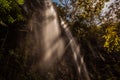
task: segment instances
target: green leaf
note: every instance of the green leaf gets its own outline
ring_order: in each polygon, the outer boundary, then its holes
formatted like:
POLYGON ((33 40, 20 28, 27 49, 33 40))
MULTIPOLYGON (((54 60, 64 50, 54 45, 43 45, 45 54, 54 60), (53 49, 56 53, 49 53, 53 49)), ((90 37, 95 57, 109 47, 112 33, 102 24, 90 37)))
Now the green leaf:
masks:
POLYGON ((24 4, 24 0, 17 0, 17 1, 20 5, 24 4))

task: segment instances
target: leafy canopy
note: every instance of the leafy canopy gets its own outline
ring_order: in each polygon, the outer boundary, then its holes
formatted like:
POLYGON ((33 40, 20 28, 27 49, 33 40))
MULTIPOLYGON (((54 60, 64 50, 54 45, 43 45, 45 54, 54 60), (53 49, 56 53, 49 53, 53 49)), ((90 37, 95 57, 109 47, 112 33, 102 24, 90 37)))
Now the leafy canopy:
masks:
POLYGON ((8 25, 9 24, 16 22, 14 21, 19 21, 24 19, 22 15, 21 9, 20 6, 21 5, 24 3, 24 0, 16 0, 18 1, 14 0, 0 0, 0 21, 8 25))
POLYGON ((118 23, 115 24, 115 23, 112 25, 108 25, 107 29, 106 27, 105 35, 103 37, 105 40, 104 46, 107 50, 109 52, 116 51, 114 52, 119 52, 120 50, 120 36, 119 31, 120 33, 119 28, 120 30, 120 24, 118 23))

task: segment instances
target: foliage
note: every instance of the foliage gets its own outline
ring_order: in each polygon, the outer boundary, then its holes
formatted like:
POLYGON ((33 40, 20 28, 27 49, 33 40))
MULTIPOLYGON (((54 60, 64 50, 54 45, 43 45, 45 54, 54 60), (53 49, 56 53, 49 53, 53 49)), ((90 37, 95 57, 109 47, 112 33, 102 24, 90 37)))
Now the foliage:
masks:
MULTIPOLYGON (((119 67, 120 61, 120 54, 116 54, 120 52, 120 36, 119 7, 119 0, 115 0, 115 1, 108 9, 111 11, 106 12, 102 19, 101 16, 101 10, 103 9, 105 1, 110 1, 108 0, 58 0, 62 3, 61 4, 53 3, 56 7, 58 14, 58 16, 62 17, 67 22, 70 27, 71 30, 78 42, 81 46, 81 52, 84 53, 85 60, 89 73, 90 76, 92 80, 117 80, 119 76, 120 71, 119 67), (117 14, 115 18, 109 19, 112 17, 112 13, 113 13, 117 14), (100 20, 101 18, 100 24, 102 25, 96 25, 96 23, 100 20), (106 54, 108 53, 115 53, 113 54, 106 54), (103 19, 107 19, 106 21, 103 19)), ((18 34, 22 33, 23 34, 16 37, 25 36, 24 34, 28 32, 17 31, 16 28, 18 28, 18 25, 15 25, 18 23, 23 26, 25 18, 23 15, 22 10, 22 5, 24 4, 24 0, 0 0, 0 52, 0 80, 45 80, 49 78, 53 79, 55 75, 58 78, 69 79, 70 78, 74 80, 73 77, 76 76, 75 71, 73 66, 74 62, 73 62, 70 54, 65 54, 66 56, 57 65, 56 63, 57 67, 52 67, 55 68, 56 72, 46 72, 44 76, 43 75, 42 71, 41 70, 41 74, 36 74, 36 72, 32 72, 29 67, 26 58, 25 53, 20 50, 8 48, 10 44, 7 44, 7 42, 5 46, 1 45, 6 41, 7 38, 6 34, 8 30, 8 27, 3 27, 6 26, 15 26, 11 28, 10 27, 11 32, 15 30, 18 34)), ((10 33, 8 34, 10 39, 10 40, 12 40, 11 46, 12 45, 16 46, 14 41, 13 39, 16 34, 13 34, 14 32, 10 35, 10 33)), ((15 38, 17 42, 18 40, 17 39, 15 38)), ((10 42, 9 39, 8 43, 10 42)))
POLYGON ((101 12, 101 10, 104 6, 104 2, 106 1, 102 0, 97 1, 91 0, 84 0, 86 1, 82 0, 78 0, 78 3, 77 4, 79 5, 79 9, 82 11, 80 12, 82 16, 83 15, 85 17, 91 17, 97 15, 101 12))
POLYGON ((85 19, 82 21, 86 23, 84 24, 91 25, 89 26, 94 25, 100 20, 100 16, 101 10, 102 10, 104 6, 105 0, 79 0, 77 1, 78 9, 77 17, 82 17, 85 19))
POLYGON ((120 27, 119 29, 120 25, 120 24, 116 23, 117 24, 109 25, 108 26, 106 29, 105 34, 103 37, 105 40, 104 46, 109 52, 113 52, 111 51, 115 52, 113 51, 118 52, 120 51, 120 36, 119 31, 120 27))
POLYGON ((105 11, 103 18, 106 18, 106 21, 111 22, 119 22, 120 20, 120 0, 113 0, 115 1, 106 8, 110 9, 107 11, 105 11))
POLYGON ((24 18, 22 14, 21 9, 19 4, 22 4, 23 2, 23 0, 17 0, 19 1, 13 0, 0 0, 0 21, 3 23, 9 25, 7 24, 11 24, 15 22, 16 21, 24 20, 24 18))
POLYGON ((24 0, 17 0, 18 4, 22 4, 20 5, 24 4, 24 0))

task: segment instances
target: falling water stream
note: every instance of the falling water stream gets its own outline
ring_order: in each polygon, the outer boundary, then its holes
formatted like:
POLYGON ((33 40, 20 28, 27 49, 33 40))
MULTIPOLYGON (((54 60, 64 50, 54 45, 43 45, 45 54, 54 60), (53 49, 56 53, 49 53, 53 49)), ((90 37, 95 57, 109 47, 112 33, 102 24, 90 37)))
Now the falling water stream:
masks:
POLYGON ((79 76, 78 80, 90 80, 84 61, 83 57, 80 53, 80 48, 79 46, 73 37, 70 31, 68 26, 67 25, 64 20, 58 18, 58 16, 51 1, 49 0, 26 0, 24 7, 24 8, 29 15, 30 13, 30 18, 28 22, 27 26, 29 30, 28 35, 27 33, 26 41, 23 41, 27 44, 23 47, 25 47, 25 53, 26 53, 28 57, 29 65, 30 65, 32 70, 34 71, 38 71, 38 73, 41 69, 46 70, 47 70, 54 65, 54 66, 58 66, 54 64, 56 61, 61 59, 64 55, 64 54, 69 54, 69 52, 67 53, 66 50, 70 50, 72 54, 74 62, 77 67, 76 66, 77 73, 79 76), (84 79, 83 77, 84 75, 84 79))

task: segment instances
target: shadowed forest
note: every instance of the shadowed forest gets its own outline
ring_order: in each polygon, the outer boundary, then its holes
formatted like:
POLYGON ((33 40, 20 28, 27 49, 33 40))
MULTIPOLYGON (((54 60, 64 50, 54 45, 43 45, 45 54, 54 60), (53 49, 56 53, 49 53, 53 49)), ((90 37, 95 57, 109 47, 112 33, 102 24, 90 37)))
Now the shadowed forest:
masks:
POLYGON ((0 0, 0 80, 120 80, 120 0, 58 0, 54 1, 46 0, 0 0), (79 48, 80 52, 76 49, 79 48), (66 28, 67 25, 67 30, 66 28))

